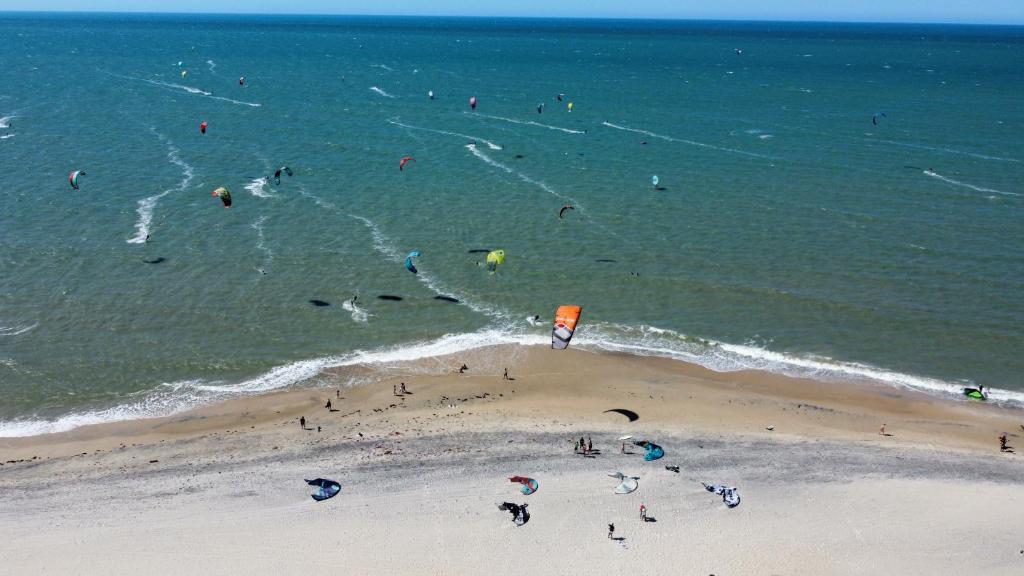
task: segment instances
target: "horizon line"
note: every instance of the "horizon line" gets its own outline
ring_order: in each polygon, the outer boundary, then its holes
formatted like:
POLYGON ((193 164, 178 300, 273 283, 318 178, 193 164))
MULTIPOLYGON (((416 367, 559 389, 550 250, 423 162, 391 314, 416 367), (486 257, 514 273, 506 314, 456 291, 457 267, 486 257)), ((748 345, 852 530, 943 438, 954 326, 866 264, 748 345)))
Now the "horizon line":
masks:
POLYGON ((937 20, 842 20, 767 18, 713 18, 681 17, 575 16, 464 15, 442 14, 368 14, 311 12, 307 13, 270 11, 266 12, 207 12, 203 11, 189 12, 138 10, 98 10, 90 11, 53 9, 55 10, 38 9, 36 10, 0 10, 0 15, 11 14, 120 15, 189 16, 276 16, 319 17, 382 18, 445 18, 511 20, 593 20, 655 22, 716 22, 759 23, 854 24, 964 26, 987 26, 1024 27, 1024 21, 1007 23, 987 21, 968 21, 956 22, 937 20))

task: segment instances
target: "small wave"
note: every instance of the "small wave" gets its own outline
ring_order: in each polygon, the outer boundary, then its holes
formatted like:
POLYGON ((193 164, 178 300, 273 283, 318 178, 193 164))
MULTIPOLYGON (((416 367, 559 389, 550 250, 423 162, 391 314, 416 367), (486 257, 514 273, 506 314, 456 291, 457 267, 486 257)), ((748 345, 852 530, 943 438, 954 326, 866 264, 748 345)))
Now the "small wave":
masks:
POLYGON ((470 140, 482 142, 488 146, 492 150, 502 150, 502 147, 492 142, 485 139, 459 133, 452 132, 428 128, 419 127, 401 123, 398 118, 393 118, 386 120, 391 124, 413 130, 418 130, 445 135, 460 137, 470 140))
POLYGON ((266 190, 266 186, 269 182, 267 177, 261 177, 253 180, 243 188, 248 191, 254 196, 261 198, 272 198, 275 196, 266 190))
POLYGON ((17 135, 15 134, 8 134, 0 136, 0 140, 9 139, 7 138, 12 138, 17 135))
POLYGON ((20 326, 4 327, 0 326, 0 337, 15 336, 25 333, 33 329, 38 326, 38 322, 31 325, 24 326, 20 326))
POLYGON ((342 303, 342 308, 351 313, 351 317, 354 322, 364 324, 368 323, 368 319, 370 314, 358 306, 350 300, 349 300, 342 303))
POLYGON ((395 98, 395 96, 386 92, 377 86, 373 86, 368 89, 382 96, 389 98, 395 98))
MULTIPOLYGON (((565 201, 575 202, 572 198, 559 193, 543 182, 535 180, 493 159, 483 152, 478 149, 474 144, 469 144, 464 147, 469 150, 472 154, 489 165, 501 169, 507 173, 515 175, 523 181, 538 187, 548 193, 565 201)), ((582 205, 576 204, 576 209, 582 211, 583 209, 582 205)))
POLYGON ((1006 192, 974 185, 972 184, 952 179, 930 170, 926 170, 922 172, 928 176, 935 178, 948 183, 954 185, 974 190, 980 192, 1004 195, 1009 196, 1022 196, 1022 194, 1011 192, 1006 192))
POLYGON ((475 117, 479 117, 493 119, 517 124, 541 127, 552 130, 561 131, 566 133, 579 134, 584 134, 587 132, 583 131, 544 124, 533 121, 524 121, 503 117, 474 112, 464 112, 464 114, 468 114, 475 117))
POLYGON ((382 69, 390 72, 394 70, 390 67, 384 64, 371 64, 370 67, 382 69))
POLYGON ((644 130, 618 125, 605 121, 603 125, 614 129, 642 134, 667 141, 681 143, 699 147, 764 159, 770 158, 764 155, 735 149, 717 146, 700 142, 668 136, 644 130))
POLYGON ((190 184, 194 176, 193 167, 182 160, 178 155, 179 151, 170 141, 158 133, 160 140, 166 143, 169 149, 167 157, 170 162, 182 168, 182 179, 176 188, 171 188, 157 194, 139 200, 137 209, 138 219, 135 225, 136 231, 135 236, 127 240, 127 243, 136 244, 145 243, 150 233, 150 226, 156 206, 160 199, 173 192, 184 192, 190 184))
POLYGON ((861 139, 873 142, 878 142, 903 147, 940 152, 957 155, 961 155, 985 160, 1000 161, 1018 163, 1021 161, 1014 158, 1001 157, 954 149, 941 147, 936 147, 913 143, 895 141, 883 139, 861 139))

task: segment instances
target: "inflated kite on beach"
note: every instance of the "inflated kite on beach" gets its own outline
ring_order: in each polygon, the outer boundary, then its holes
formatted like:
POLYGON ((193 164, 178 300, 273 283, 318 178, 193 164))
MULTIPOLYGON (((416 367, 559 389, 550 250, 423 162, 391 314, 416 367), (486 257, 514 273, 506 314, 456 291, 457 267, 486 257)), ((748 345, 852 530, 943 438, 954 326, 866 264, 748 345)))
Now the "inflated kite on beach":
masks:
POLYGON ((341 487, 339 483, 328 479, 319 478, 312 480, 305 480, 306 483, 311 486, 317 486, 319 490, 310 496, 315 500, 320 501, 325 500, 333 497, 339 493, 341 487))
POLYGON ((651 461, 659 459, 664 456, 664 449, 660 446, 645 440, 640 441, 635 441, 634 444, 635 445, 645 448, 646 451, 644 457, 644 461, 651 461))
POLYGON ((520 491, 525 495, 529 495, 537 491, 539 484, 535 479, 521 476, 514 476, 509 478, 510 482, 521 484, 520 491))
POLYGON ((613 490, 617 494, 627 494, 635 491, 638 487, 638 477, 628 477, 621 472, 617 472, 609 475, 611 477, 619 479, 621 483, 613 490))
POLYGON ((724 502, 728 508, 733 508, 739 505, 740 501, 740 496, 738 492, 738 488, 732 487, 727 487, 724 485, 709 485, 702 482, 702 484, 707 491, 722 496, 723 504, 724 502))

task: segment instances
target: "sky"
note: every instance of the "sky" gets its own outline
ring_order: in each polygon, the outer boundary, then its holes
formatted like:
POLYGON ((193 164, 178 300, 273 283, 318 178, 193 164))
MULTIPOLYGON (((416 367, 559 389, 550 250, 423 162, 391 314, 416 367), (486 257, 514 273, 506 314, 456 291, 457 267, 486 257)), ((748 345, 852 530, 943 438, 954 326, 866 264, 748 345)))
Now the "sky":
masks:
POLYGON ((546 17, 713 19, 854 21, 877 22, 922 22, 1024 24, 1024 0, 727 0, 715 2, 704 0, 356 0, 89 0, 0 0, 0 10, 148 12, 406 15, 546 17))

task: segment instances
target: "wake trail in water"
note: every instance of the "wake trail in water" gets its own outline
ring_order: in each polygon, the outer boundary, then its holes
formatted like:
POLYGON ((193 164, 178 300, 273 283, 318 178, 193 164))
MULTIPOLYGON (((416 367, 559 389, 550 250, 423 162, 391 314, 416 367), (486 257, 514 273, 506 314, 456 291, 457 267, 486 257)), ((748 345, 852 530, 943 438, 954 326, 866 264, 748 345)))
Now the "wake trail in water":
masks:
POLYGON ((259 270, 265 273, 266 268, 274 258, 274 252, 266 245, 263 225, 267 218, 266 216, 262 216, 250 225, 257 232, 257 240, 256 247, 263 255, 260 268, 259 270))
POLYGON ((533 126, 574 134, 584 134, 587 132, 583 131, 544 124, 533 121, 526 121, 474 112, 465 112, 463 113, 475 117, 479 117, 503 121, 516 124, 533 126))
POLYGON ((177 187, 167 189, 161 192, 138 201, 138 220, 135 225, 136 235, 126 241, 131 244, 140 244, 145 243, 150 233, 150 227, 155 209, 160 199, 173 192, 185 192, 194 178, 194 169, 179 157, 179 151, 172 142, 162 135, 157 133, 158 138, 167 145, 169 150, 167 155, 168 161, 182 168, 182 178, 177 187))
POLYGON ((209 70, 212 74, 216 75, 215 69, 216 67, 216 63, 212 60, 207 60, 206 63, 208 66, 209 70))
POLYGON ((940 147, 934 147, 925 145, 881 139, 872 139, 864 138, 860 140, 871 142, 878 142, 903 147, 924 150, 940 152, 957 155, 962 155, 978 159, 1019 163, 1020 160, 1012 158, 993 156, 972 152, 940 147))
POLYGON ((482 142, 488 146, 492 150, 502 150, 502 147, 488 140, 469 135, 430 128, 425 128, 406 124, 399 122, 397 117, 386 120, 388 123, 405 128, 413 130, 417 130, 444 135, 447 135, 464 138, 470 140, 482 142))
POLYGON ((376 86, 371 86, 369 90, 387 98, 395 98, 395 96, 387 92, 376 86))
POLYGON ((764 159, 770 159, 770 157, 764 155, 731 148, 717 146, 700 142, 668 136, 644 130, 618 125, 606 121, 601 124, 614 129, 646 135, 655 138, 671 142, 681 143, 703 148, 764 159))
POLYGON ((243 188, 248 191, 254 196, 261 198, 272 198, 276 197, 265 189, 269 181, 268 181, 267 177, 260 177, 254 179, 243 188))
POLYGON ((155 86, 162 89, 177 93, 186 93, 221 101, 253 107, 261 107, 263 104, 237 100, 225 97, 215 95, 211 92, 196 87, 150 79, 121 75, 101 70, 99 71, 121 79, 141 82, 155 86))
POLYGON ((34 324, 26 326, 18 326, 6 327, 0 326, 0 337, 16 336, 27 332, 38 326, 38 322, 34 324))
POLYGON ((974 190, 979 192, 997 194, 1009 196, 1024 196, 1024 194, 1003 191, 987 188, 956 180, 947 177, 930 170, 926 170, 922 172, 928 176, 935 178, 948 183, 954 185, 974 190))
POLYGON ((352 301, 349 300, 342 303, 342 308, 350 312, 351 317, 354 322, 364 324, 368 323, 369 313, 359 307, 352 301))
POLYGON ((515 170, 508 166, 493 159, 485 153, 481 151, 473 144, 469 144, 464 147, 471 152, 476 157, 491 166, 502 170, 509 174, 514 175, 523 181, 533 185, 550 194, 560 199, 574 204, 578 210, 582 213, 584 209, 572 198, 559 193, 543 182, 535 180, 524 174, 515 170))
POLYGON ((394 70, 390 67, 384 64, 371 64, 370 67, 382 69, 390 72, 394 70))
POLYGON ((17 116, 14 115, 0 117, 0 129, 5 129, 10 127, 10 121, 17 116))

